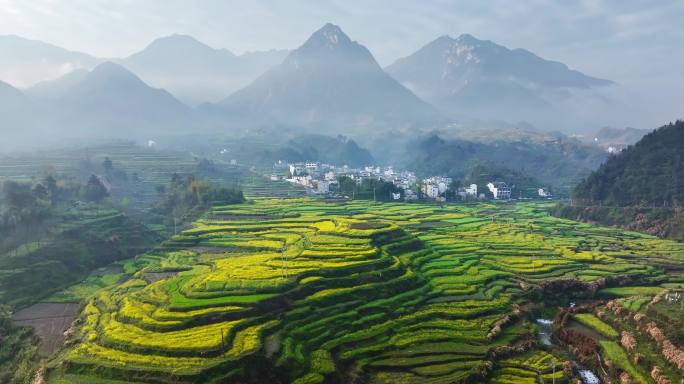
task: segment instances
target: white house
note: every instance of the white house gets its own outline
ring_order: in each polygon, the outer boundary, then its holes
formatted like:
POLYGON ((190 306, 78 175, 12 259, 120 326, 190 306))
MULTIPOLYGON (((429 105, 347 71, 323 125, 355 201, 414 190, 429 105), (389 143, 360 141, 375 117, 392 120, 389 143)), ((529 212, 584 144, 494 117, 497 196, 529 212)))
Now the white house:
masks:
POLYGON ((510 199, 511 195, 511 190, 505 182, 499 182, 495 181, 487 184, 488 188, 493 195, 495 200, 505 200, 510 199))
POLYGON ((439 188, 437 185, 431 184, 424 184, 423 187, 423 192, 427 197, 432 198, 436 198, 440 196, 439 188))
POLYGON ((472 183, 474 184, 471 184, 467 187, 463 187, 459 188, 457 193, 462 199, 473 198, 477 198, 478 194, 478 188, 477 184, 472 183))
POLYGON ((305 173, 305 167, 304 167, 300 164, 290 164, 289 167, 289 172, 291 177, 299 176, 305 173))

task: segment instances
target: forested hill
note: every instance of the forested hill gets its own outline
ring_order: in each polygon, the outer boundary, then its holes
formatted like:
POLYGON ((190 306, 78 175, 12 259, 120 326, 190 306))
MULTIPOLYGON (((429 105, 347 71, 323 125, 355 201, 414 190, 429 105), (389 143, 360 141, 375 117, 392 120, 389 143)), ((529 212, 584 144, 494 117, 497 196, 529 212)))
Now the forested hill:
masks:
POLYGON ((633 206, 638 205, 661 206, 678 206, 684 202, 684 121, 679 121, 666 125, 646 135, 634 145, 629 147, 617 155, 610 158, 575 188, 574 197, 588 203, 596 203, 613 206, 633 206))

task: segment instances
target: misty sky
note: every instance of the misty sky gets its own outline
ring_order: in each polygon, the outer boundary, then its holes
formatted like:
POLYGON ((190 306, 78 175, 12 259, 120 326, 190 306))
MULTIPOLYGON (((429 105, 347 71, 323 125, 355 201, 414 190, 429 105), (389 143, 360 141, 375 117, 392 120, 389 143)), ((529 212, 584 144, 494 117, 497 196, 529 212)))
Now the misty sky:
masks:
MULTIPOLYGON (((168 0, 0 0, 0 34, 15 34, 103 57, 125 56, 141 49, 156 37, 177 33, 189 34, 212 46, 227 48, 237 53, 275 48, 295 48, 327 21, 337 24, 354 39, 367 46, 383 66, 410 53, 440 35, 468 33, 482 39, 489 39, 512 48, 523 47, 549 59, 561 61, 590 75, 613 80, 649 97, 664 96, 676 100, 676 106, 684 106, 684 77, 681 69, 684 56, 684 0, 656 1, 642 0, 582 1, 528 0, 523 1, 369 0, 361 1, 339 0, 250 0, 240 1, 218 0, 192 1, 168 0)), ((668 102, 662 113, 671 113, 673 106, 668 102)))

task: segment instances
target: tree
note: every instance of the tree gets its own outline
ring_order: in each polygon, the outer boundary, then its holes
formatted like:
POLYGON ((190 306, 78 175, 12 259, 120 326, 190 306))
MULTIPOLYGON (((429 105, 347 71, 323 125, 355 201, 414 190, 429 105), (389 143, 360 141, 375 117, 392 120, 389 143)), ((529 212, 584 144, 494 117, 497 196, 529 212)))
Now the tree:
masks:
POLYGON ((51 205, 55 205, 58 199, 59 195, 59 190, 56 179, 52 175, 48 175, 44 178, 43 182, 49 194, 50 201, 51 205))
POLYGON ((39 183, 34 186, 32 190, 32 194, 35 199, 42 201, 47 201, 49 198, 49 192, 47 188, 43 185, 39 183))
POLYGON ((10 211, 11 210, 22 211, 32 206, 35 201, 35 199, 33 195, 29 184, 24 184, 13 181, 6 181, 3 185, 3 195, 5 203, 10 211))
POLYGON ((103 162, 103 168, 105 169, 106 173, 110 173, 111 172, 113 168, 113 164, 112 160, 108 157, 105 157, 104 161, 103 162))
POLYGON ((109 192, 98 177, 94 175, 91 175, 85 187, 84 198, 89 201, 100 202, 109 196, 109 192))

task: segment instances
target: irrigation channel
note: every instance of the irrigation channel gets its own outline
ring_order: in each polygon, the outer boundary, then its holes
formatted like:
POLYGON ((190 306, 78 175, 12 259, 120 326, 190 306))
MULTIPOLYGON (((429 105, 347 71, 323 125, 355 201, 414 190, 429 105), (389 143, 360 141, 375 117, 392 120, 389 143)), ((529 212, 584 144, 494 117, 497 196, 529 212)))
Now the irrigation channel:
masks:
MULTIPOLYGON (((538 337, 541 344, 545 346, 561 348, 563 347, 557 344, 552 335, 552 328, 551 330, 552 321, 548 319, 540 318, 535 320, 538 325, 538 337)), ((599 378, 590 370, 573 360, 570 360, 577 371, 580 378, 584 384, 600 384, 601 382, 599 378)))

